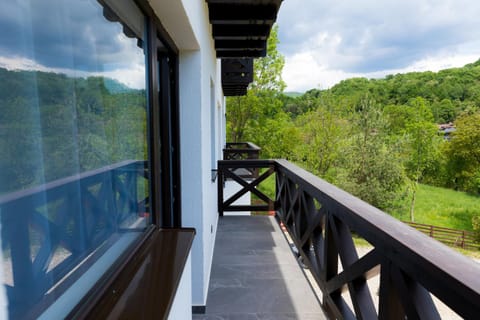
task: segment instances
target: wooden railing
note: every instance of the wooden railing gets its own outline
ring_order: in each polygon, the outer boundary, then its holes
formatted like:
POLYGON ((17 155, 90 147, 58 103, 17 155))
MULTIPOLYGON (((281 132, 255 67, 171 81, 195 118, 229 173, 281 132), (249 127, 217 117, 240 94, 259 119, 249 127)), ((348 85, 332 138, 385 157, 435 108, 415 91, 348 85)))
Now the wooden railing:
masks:
POLYGON ((223 156, 224 160, 236 160, 255 159, 259 159, 259 155, 261 150, 261 148, 254 144, 249 142, 241 142, 237 143, 227 143, 225 148, 223 150, 223 156))
POLYGON ((224 199, 221 185, 219 183, 219 215, 226 211, 244 211, 262 210, 259 206, 233 206, 234 200, 249 191, 255 194, 265 202, 263 210, 274 209, 277 217, 286 227, 303 260, 322 292, 322 305, 328 316, 334 319, 440 319, 440 314, 432 299, 432 294, 463 318, 476 319, 480 313, 480 265, 359 199, 285 160, 246 160, 242 161, 219 161, 219 175, 221 180, 228 176, 239 183, 244 188, 228 199, 224 199), (269 176, 273 170, 276 175, 276 196, 273 200, 258 190, 258 185, 266 179, 265 174, 253 180, 247 180, 235 175, 236 170, 243 168, 266 168, 269 176), (354 237, 361 237, 370 243, 374 249, 360 257, 353 240, 354 237), (367 280, 375 276, 379 276, 378 298, 375 290, 370 290, 367 280))
MULTIPOLYGON (((259 159, 261 148, 254 144, 249 142, 240 142, 236 143, 227 143, 225 148, 223 150, 223 160, 238 160, 255 159, 259 159)), ((250 179, 258 177, 259 173, 258 169, 254 168, 239 168, 236 173, 239 177, 250 179)), ((227 177, 228 180, 232 177, 227 177)))
POLYGON ((58 180, 39 186, 5 195, 0 198, 1 229, 4 270, 12 270, 3 274, 9 302, 9 313, 12 318, 24 318, 26 312, 47 306, 77 277, 81 275, 87 256, 92 262, 94 254, 100 252, 99 247, 107 241, 113 241, 112 236, 146 226, 144 219, 148 218, 148 201, 145 197, 145 193, 138 194, 139 187, 149 177, 144 161, 125 161, 113 165, 58 180), (77 267, 83 262, 82 268, 77 267))
POLYGON ((463 230, 459 230, 448 228, 430 225, 411 222, 405 222, 405 223, 427 235, 439 241, 448 245, 453 246, 460 247, 466 249, 480 249, 480 243, 475 242, 475 233, 463 230))
POLYGON ((274 206, 275 201, 261 191, 256 187, 259 185, 275 172, 275 162, 270 160, 226 160, 218 162, 218 169, 219 173, 218 178, 218 211, 221 217, 225 211, 271 211, 275 209, 274 206), (243 188, 229 198, 224 200, 224 182, 227 180, 233 180, 243 187, 243 188), (256 195, 261 203, 254 205, 235 205, 235 202, 248 192, 256 195), (259 172, 259 169, 266 169, 265 173, 256 175, 257 178, 252 181, 254 175, 245 175, 244 172, 259 172))

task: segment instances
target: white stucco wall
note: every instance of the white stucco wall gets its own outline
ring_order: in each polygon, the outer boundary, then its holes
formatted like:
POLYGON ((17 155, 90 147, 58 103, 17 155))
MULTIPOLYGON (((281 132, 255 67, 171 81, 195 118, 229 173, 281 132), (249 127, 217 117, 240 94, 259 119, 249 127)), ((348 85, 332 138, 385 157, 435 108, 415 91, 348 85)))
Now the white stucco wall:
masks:
POLYGON ((224 119, 225 109, 225 101, 221 87, 220 64, 216 57, 208 15, 208 8, 205 1, 191 0, 173 0, 169 1, 151 0, 151 4, 165 28, 179 48, 179 86, 181 147, 182 203, 182 226, 196 228, 197 234, 195 238, 192 250, 192 304, 203 307, 206 303, 214 245, 218 219, 217 206, 217 192, 216 181, 212 182, 212 169, 211 130, 212 126, 211 121, 215 122, 213 126, 218 136, 214 141, 217 145, 216 160, 220 158, 225 139, 225 123, 224 119), (214 94, 212 95, 211 86, 213 82, 214 94), (212 120, 212 105, 215 115, 212 120))
POLYGON ((196 94, 189 94, 201 91, 201 80, 200 71, 201 58, 199 52, 195 51, 183 52, 180 55, 180 80, 182 84, 180 88, 181 153, 182 161, 181 167, 182 185, 182 224, 185 226, 194 227, 197 231, 192 248, 192 304, 201 305, 204 299, 203 294, 203 289, 206 285, 204 278, 204 258, 205 246, 203 239, 204 230, 203 225, 203 203, 204 193, 202 187, 202 153, 201 100, 196 94))
POLYGON ((192 286, 191 279, 191 255, 189 257, 183 271, 181 279, 172 305, 170 311, 168 318, 169 320, 190 319, 192 318, 192 309, 185 306, 190 306, 192 303, 192 294, 191 290, 192 286))

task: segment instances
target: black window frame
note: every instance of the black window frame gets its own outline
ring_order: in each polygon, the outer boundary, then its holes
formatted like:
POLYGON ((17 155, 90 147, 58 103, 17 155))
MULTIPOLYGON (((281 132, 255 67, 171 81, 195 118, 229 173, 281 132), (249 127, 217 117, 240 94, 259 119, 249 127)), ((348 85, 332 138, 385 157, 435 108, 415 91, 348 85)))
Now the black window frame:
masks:
POLYGON ((179 72, 178 49, 146 1, 135 1, 145 14, 147 25, 146 47, 147 51, 147 99, 150 109, 148 124, 149 158, 151 171, 151 193, 150 202, 153 218, 153 224, 159 227, 168 228, 178 228, 182 227, 181 200, 180 135, 179 92, 179 72))

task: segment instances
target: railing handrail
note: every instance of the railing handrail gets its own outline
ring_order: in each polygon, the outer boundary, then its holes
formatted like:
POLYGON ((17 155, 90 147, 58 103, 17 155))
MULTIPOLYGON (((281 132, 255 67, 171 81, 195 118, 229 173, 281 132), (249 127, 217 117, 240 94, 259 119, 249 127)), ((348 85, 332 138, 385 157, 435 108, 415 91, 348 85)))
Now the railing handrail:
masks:
POLYGON ((243 168, 256 168, 264 166, 272 165, 276 165, 278 161, 271 159, 246 159, 244 160, 220 160, 219 159, 218 164, 222 166, 240 166, 243 168))
POLYGON ((457 252, 420 232, 356 197, 344 191, 286 160, 276 160, 277 168, 291 176, 292 179, 303 185, 306 191, 319 198, 327 198, 335 203, 338 208, 328 208, 328 210, 335 210, 336 216, 346 222, 356 232, 370 243, 383 254, 406 270, 417 281, 422 284, 441 300, 447 301, 453 298, 455 304, 462 305, 467 301, 472 305, 477 305, 480 300, 480 265, 469 258, 457 252), (432 277, 432 273, 439 275, 443 280, 441 284, 436 277, 432 277), (407 256, 411 259, 407 261, 403 257, 407 256), (449 290, 441 290, 447 286, 449 290))
POLYGON ((145 163, 145 160, 126 160, 121 162, 105 166, 97 169, 91 170, 55 180, 42 184, 28 188, 29 189, 20 190, 5 194, 0 197, 0 205, 7 204, 7 203, 21 199, 25 199, 27 197, 36 195, 42 192, 46 192, 60 187, 96 176, 102 174, 106 172, 115 170, 121 168, 123 169, 128 166, 134 164, 145 163))
MULTIPOLYGON (((348 318, 349 312, 337 296, 347 285, 358 297, 352 299, 355 311, 367 318, 372 318, 373 304, 370 298, 366 299, 364 288, 367 279, 374 271, 373 267, 380 265, 381 269, 379 318, 388 319, 396 315, 401 317, 401 312, 423 319, 434 319, 440 317, 428 293, 432 293, 460 315, 466 318, 473 318, 480 313, 480 265, 470 259, 354 196, 340 189, 286 160, 259 160, 219 161, 219 177, 223 174, 222 170, 228 170, 228 176, 234 175, 234 169, 243 168, 264 168, 274 164, 277 185, 274 203, 277 215, 287 228, 295 244, 324 294, 324 305, 333 317, 348 318), (351 230, 368 241, 374 248, 371 252, 359 259, 351 235, 351 230), (338 255, 340 256, 344 270, 340 273, 337 268, 338 255), (318 248, 320 242, 323 249, 318 248), (313 253, 309 250, 318 250, 313 253)), ((232 198, 223 204, 223 193, 219 185, 219 212, 231 210, 227 205, 232 202, 232 198)), ((244 186, 233 198, 253 187, 233 177, 244 186)), ((257 186, 259 182, 255 180, 248 183, 257 186)), ((250 210, 247 205, 242 210, 250 210)))
POLYGON ((225 151, 229 151, 233 149, 235 150, 248 151, 260 151, 261 149, 260 147, 255 144, 251 142, 227 142, 225 147, 224 150, 225 151))

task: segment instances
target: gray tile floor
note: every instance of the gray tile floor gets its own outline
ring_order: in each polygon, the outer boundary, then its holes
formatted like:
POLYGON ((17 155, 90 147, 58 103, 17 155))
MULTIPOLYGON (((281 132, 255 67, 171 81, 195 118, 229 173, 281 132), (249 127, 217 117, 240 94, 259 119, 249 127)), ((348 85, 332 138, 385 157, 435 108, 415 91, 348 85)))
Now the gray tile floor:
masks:
POLYGON ((231 216, 220 218, 216 241, 206 309, 206 314, 192 316, 196 320, 255 320, 260 319, 265 320, 276 319, 280 320, 293 319, 311 320, 316 319, 326 319, 285 238, 273 217, 259 216, 231 216))

